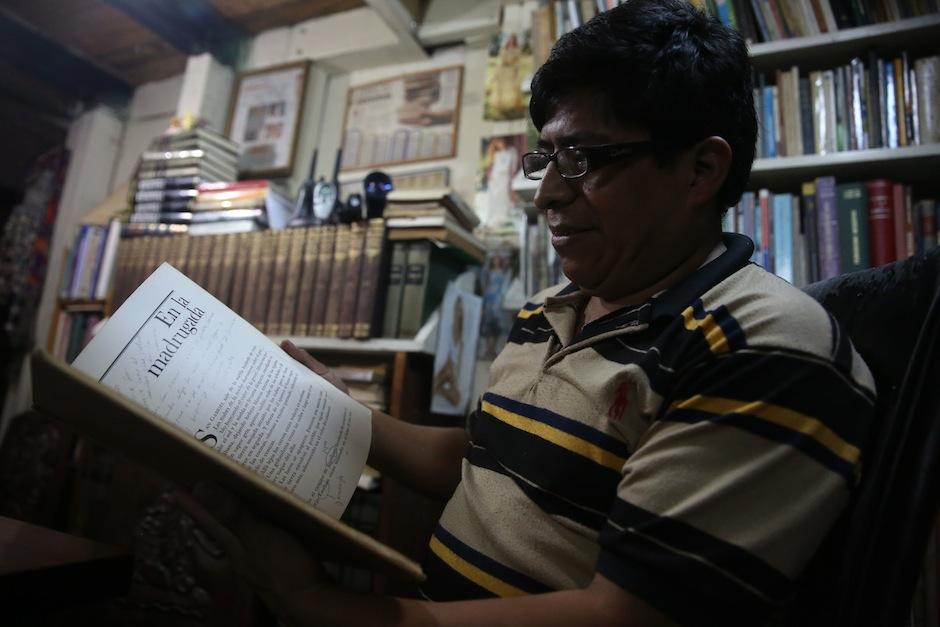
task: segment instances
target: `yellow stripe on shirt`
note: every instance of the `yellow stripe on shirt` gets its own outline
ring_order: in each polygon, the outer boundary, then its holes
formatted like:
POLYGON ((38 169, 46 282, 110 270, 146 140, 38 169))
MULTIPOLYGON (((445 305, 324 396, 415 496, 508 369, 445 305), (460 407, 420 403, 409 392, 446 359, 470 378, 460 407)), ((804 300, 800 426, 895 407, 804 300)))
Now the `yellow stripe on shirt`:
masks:
POLYGON ((497 406, 484 400, 481 409, 504 423, 553 443, 590 460, 598 464, 620 472, 626 459, 608 451, 592 443, 540 421, 526 417, 497 406))
POLYGON ((430 548, 434 554, 454 570, 477 585, 500 597, 508 597, 525 596, 526 592, 484 571, 463 559, 446 546, 436 537, 432 536, 430 540, 430 548))
POLYGON ((785 407, 763 401, 744 402, 734 399, 698 395, 671 404, 670 409, 686 409, 697 410, 715 414, 724 414, 733 413, 750 415, 811 437, 838 457, 852 464, 856 464, 861 456, 859 448, 847 442, 817 419, 785 407))
POLYGON ((715 320, 711 312, 702 319, 698 319, 694 318, 692 307, 688 307, 682 313, 685 328, 690 331, 694 331, 700 328, 704 334, 710 350, 716 354, 728 352, 729 348, 727 337, 724 332, 715 320))
POLYGON ((526 309, 521 309, 518 314, 518 318, 523 319, 527 319, 532 316, 536 315, 542 312, 544 308, 544 305, 540 305, 535 309, 530 310, 526 309))

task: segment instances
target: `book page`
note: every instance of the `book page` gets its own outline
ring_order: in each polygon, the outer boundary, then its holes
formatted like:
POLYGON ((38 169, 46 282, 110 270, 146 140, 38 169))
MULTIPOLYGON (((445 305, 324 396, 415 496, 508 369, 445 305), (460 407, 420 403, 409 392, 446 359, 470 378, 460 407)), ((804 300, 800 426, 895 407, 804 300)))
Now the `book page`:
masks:
POLYGON ((72 365, 105 385, 159 415, 204 444, 224 454, 336 519, 341 516, 355 489, 371 444, 371 411, 293 359, 267 337, 169 264, 164 263, 132 294, 76 359, 72 365))

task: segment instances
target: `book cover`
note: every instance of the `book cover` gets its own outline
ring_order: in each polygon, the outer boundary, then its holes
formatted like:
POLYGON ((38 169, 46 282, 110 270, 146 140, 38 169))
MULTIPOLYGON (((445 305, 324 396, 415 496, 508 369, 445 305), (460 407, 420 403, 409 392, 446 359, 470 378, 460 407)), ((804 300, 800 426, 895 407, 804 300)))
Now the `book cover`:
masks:
POLYGON ((333 272, 334 252, 336 248, 337 226, 333 225, 320 227, 322 231, 318 267, 312 303, 310 333, 315 336, 323 336, 325 332, 325 324, 329 298, 331 276, 333 272))
POLYGON ((870 267, 869 258, 868 209, 867 189, 865 184, 860 182, 854 182, 837 185, 837 194, 838 228, 839 234, 841 272, 846 273, 861 270, 870 267))
POLYGON ((397 337, 402 299, 402 290, 404 286, 405 265, 407 260, 408 243, 404 241, 399 241, 393 243, 390 261, 382 329, 382 337, 397 337))
POLYGON ((871 266, 881 266, 897 260, 896 240, 894 231, 895 219, 893 204, 893 185, 891 181, 884 179, 867 180, 868 209, 869 251, 871 266))
POLYGON ((185 487, 204 480, 217 483, 318 549, 319 555, 418 580, 423 577, 419 567, 389 548, 338 521, 357 484, 369 450, 371 412, 310 371, 171 266, 163 265, 135 291, 75 360, 74 368, 38 350, 31 357, 34 405, 40 412, 64 420, 95 440, 185 487), (244 412, 251 402, 258 410, 244 412), (287 447, 301 454, 286 455, 287 447))
POLYGON ((305 239, 304 251, 300 269, 299 286, 294 324, 290 333, 297 336, 308 336, 311 332, 310 326, 312 319, 312 305, 318 270, 319 251, 321 235, 325 228, 319 227, 309 227, 303 230, 305 239))
POLYGON ((350 225, 338 225, 336 231, 336 239, 334 247, 332 267, 329 279, 329 286, 326 298, 326 310, 323 325, 323 335, 327 337, 338 337, 343 290, 352 287, 347 284, 347 260, 350 248, 350 238, 351 232, 350 225))
POLYGON ((839 214, 837 208, 836 183, 834 177, 820 177, 815 180, 816 196, 817 235, 819 262, 819 281, 839 275, 841 271, 840 249, 839 242, 839 214))
POLYGON ((353 337, 360 338, 370 338, 377 332, 382 319, 381 312, 376 306, 384 301, 385 286, 380 280, 384 268, 385 232, 385 221, 380 218, 369 220, 366 232, 356 309, 353 337))
POLYGON ((350 224, 349 239, 349 246, 346 261, 346 268, 344 280, 345 286, 340 295, 339 319, 337 325, 337 337, 344 338, 352 337, 357 308, 357 301, 359 293, 363 256, 366 234, 366 226, 362 221, 350 224))

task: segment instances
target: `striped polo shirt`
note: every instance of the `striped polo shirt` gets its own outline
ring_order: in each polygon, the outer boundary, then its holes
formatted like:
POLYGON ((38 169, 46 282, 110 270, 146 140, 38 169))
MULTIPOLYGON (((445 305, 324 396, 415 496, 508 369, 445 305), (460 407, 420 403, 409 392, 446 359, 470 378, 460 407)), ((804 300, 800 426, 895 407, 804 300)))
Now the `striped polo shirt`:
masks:
POLYGON ((469 424, 471 444, 462 466, 462 478, 431 539, 423 593, 432 601, 505 597, 587 586, 597 571, 682 624, 759 625, 788 597, 793 583, 843 509, 859 477, 861 452, 875 412, 873 377, 833 318, 814 299, 749 261, 754 245, 744 236, 724 234, 727 250, 678 284, 639 306, 624 307, 577 329, 579 314, 589 298, 574 285, 551 288, 533 298, 518 314, 505 349, 492 364, 490 384, 469 424))

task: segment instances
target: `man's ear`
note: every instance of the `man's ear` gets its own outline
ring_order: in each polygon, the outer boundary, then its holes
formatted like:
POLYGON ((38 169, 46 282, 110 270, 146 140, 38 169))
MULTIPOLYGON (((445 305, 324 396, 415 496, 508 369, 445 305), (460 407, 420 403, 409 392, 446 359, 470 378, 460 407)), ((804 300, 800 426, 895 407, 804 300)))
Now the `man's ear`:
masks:
POLYGON ((727 178, 732 156, 732 150, 727 141, 718 136, 711 136, 697 143, 691 150, 692 170, 692 176, 690 181, 689 200, 693 206, 700 206, 713 203, 715 197, 727 178))

